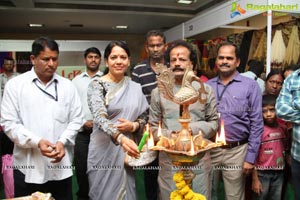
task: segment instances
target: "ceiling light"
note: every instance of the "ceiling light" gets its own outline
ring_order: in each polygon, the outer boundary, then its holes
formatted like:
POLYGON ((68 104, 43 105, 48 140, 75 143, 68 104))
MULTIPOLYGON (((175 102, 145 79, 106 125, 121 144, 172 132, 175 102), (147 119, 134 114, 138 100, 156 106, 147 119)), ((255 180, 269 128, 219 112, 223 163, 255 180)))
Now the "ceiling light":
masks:
POLYGON ((26 25, 30 26, 28 27, 41 28, 39 27, 44 27, 44 24, 35 24, 31 23, 26 25))
POLYGON ((193 0, 177 0, 177 3, 182 4, 191 4, 197 1, 193 0))
POLYGON ((118 25, 114 28, 119 29, 127 29, 127 25, 118 25))
POLYGON ((82 24, 70 24, 69 26, 73 28, 81 28, 85 26, 82 24))

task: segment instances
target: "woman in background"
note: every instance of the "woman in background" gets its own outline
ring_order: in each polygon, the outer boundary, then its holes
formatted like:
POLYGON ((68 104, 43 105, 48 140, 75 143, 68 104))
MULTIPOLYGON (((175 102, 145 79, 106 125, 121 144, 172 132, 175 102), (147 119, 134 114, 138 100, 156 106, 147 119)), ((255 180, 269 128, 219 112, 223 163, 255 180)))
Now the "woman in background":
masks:
POLYGON ((267 76, 265 83, 265 94, 271 94, 276 96, 276 98, 279 94, 281 90, 284 79, 283 74, 281 70, 274 69, 273 68, 267 76))
POLYGON ((128 46, 124 42, 114 41, 109 43, 105 50, 104 56, 106 65, 109 73, 90 83, 88 91, 88 103, 94 118, 94 125, 89 146, 88 161, 88 175, 90 187, 89 196, 91 200, 110 199, 115 200, 119 199, 132 200, 136 199, 135 181, 133 169, 131 167, 124 165, 126 153, 130 156, 137 158, 139 154, 136 143, 134 142, 135 134, 141 130, 146 123, 147 119, 147 112, 148 106, 147 101, 142 92, 140 85, 132 81, 124 74, 130 64, 130 54, 128 46))

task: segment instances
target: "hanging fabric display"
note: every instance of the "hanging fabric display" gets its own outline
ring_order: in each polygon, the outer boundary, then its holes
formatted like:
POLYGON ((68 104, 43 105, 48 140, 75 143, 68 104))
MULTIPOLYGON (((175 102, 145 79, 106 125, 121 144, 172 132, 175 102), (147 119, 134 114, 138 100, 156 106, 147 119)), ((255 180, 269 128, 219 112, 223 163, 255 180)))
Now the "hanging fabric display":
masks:
POLYGON ((283 63, 285 57, 286 49, 282 35, 282 31, 280 30, 276 30, 271 46, 272 49, 271 54, 271 67, 274 68, 278 69, 282 69, 283 63))
MULTIPOLYGON (((253 58, 253 56, 255 52, 257 49, 257 47, 262 35, 263 35, 264 31, 260 30, 256 30, 258 31, 253 31, 253 32, 250 45, 249 48, 248 58, 247 63, 251 60, 257 60, 253 58)), ((249 70, 249 66, 247 65, 246 64, 245 71, 248 71, 249 70)), ((265 59, 261 60, 259 61, 264 61, 265 59)))
POLYGON ((228 35, 227 38, 226 38, 228 42, 232 43, 238 46, 238 48, 240 48, 244 35, 244 33, 236 33, 234 34, 228 35))
POLYGON ((242 34, 239 35, 241 35, 240 50, 240 64, 238 68, 236 69, 240 72, 244 72, 247 64, 248 56, 250 48, 251 41, 252 39, 253 31, 251 30, 249 31, 247 31, 242 34))
POLYGON ((192 46, 195 51, 197 56, 196 61, 197 59, 197 65, 196 67, 195 65, 193 70, 197 70, 195 71, 200 70, 201 70, 201 63, 200 59, 201 57, 201 53, 197 45, 192 43, 191 44, 192 46))
POLYGON ((298 32, 298 28, 297 26, 293 26, 292 29, 288 44, 286 51, 286 52, 284 60, 285 65, 287 65, 296 64, 299 59, 300 53, 300 44, 298 32))
POLYGON ((202 63, 201 61, 202 65, 202 69, 205 71, 209 71, 210 70, 208 62, 208 41, 205 41, 203 45, 202 56, 202 63))
POLYGON ((266 36, 266 32, 263 32, 259 41, 256 49, 253 55, 253 59, 257 60, 261 60, 260 61, 265 59, 266 55, 266 44, 267 40, 266 36))
POLYGON ((214 69, 216 72, 215 61, 215 60, 217 56, 217 50, 220 44, 224 43, 226 40, 226 38, 224 37, 219 37, 208 41, 208 63, 210 67, 210 69, 214 69))

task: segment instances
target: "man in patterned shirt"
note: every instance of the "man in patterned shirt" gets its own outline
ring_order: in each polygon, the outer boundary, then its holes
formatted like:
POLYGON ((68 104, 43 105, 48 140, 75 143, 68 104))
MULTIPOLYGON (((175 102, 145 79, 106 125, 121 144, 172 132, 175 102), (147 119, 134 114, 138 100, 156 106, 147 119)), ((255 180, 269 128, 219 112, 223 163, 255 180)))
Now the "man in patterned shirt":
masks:
POLYGON ((300 185, 300 76, 300 71, 298 70, 293 73, 287 77, 283 84, 282 89, 277 99, 276 106, 276 113, 278 117, 284 120, 293 122, 293 139, 291 151, 292 163, 291 170, 292 168, 292 180, 293 186, 295 190, 295 199, 300 199, 300 189, 299 191, 300 185))

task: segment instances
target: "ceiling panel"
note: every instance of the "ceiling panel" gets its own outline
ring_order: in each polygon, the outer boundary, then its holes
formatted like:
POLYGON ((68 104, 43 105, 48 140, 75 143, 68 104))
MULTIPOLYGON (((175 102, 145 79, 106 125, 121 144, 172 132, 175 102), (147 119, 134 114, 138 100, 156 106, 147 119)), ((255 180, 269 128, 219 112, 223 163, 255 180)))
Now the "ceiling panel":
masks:
POLYGON ((222 2, 221 0, 194 0, 194 4, 188 5, 177 4, 175 0, 112 0, 108 1, 94 0, 74 0, 70 1, 66 0, 2 0, 0 3, 0 32, 5 33, 10 33, 14 32, 23 33, 70 33, 83 34, 88 33, 97 34, 145 34, 148 30, 157 29, 166 30, 192 18, 200 11, 208 8, 222 2), (42 28, 30 28, 26 25, 30 23, 40 23, 46 25, 42 28), (113 28, 117 25, 127 25, 128 29, 124 30, 120 30, 113 28))

